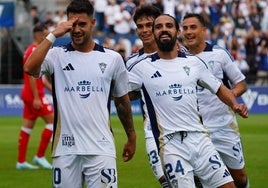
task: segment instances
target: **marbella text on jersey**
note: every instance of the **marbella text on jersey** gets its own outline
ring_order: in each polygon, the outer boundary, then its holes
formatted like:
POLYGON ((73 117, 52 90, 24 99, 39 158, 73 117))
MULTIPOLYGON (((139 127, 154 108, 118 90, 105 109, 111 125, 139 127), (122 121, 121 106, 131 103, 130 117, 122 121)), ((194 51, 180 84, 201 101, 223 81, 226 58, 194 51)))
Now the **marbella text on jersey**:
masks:
POLYGON ((93 86, 90 81, 82 80, 84 81, 77 82, 79 83, 75 86, 65 86, 64 91, 67 92, 76 92, 80 94, 81 98, 87 98, 90 94, 92 92, 103 92, 103 88, 100 86, 93 86), (84 94, 81 94, 82 93, 84 94))
POLYGON ((183 88, 183 86, 179 84, 173 84, 169 86, 169 89, 161 91, 156 92, 155 96, 158 97, 172 95, 179 95, 192 94, 196 93, 194 92, 196 91, 191 88, 183 88))

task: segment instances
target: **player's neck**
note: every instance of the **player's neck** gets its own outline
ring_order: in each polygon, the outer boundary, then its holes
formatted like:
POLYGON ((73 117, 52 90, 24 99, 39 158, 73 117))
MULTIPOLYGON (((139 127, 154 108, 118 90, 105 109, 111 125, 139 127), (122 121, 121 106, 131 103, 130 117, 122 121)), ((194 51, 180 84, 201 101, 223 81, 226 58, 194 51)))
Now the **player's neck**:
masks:
POLYGON ((173 59, 177 57, 178 55, 178 53, 177 48, 174 47, 172 51, 167 52, 161 51, 159 49, 158 53, 158 56, 163 59, 173 59))
POLYGON ((81 45, 77 45, 72 42, 72 47, 73 45, 74 49, 80 52, 88 52, 92 51, 95 45, 95 42, 92 40, 90 40, 87 44, 81 45))
POLYGON ((206 43, 204 42, 201 43, 195 46, 189 47, 188 51, 192 54, 195 55, 200 53, 203 52, 206 46, 206 43))
POLYGON ((143 50, 144 48, 144 53, 145 53, 149 54, 157 51, 158 49, 156 44, 144 44, 143 50))

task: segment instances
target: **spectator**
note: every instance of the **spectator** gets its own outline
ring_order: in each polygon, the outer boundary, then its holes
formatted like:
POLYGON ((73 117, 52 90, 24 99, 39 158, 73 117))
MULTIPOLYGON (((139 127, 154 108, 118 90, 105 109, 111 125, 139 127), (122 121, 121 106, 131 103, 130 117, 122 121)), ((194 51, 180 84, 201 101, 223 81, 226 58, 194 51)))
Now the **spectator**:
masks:
POLYGON ((211 23, 209 27, 210 28, 220 22, 220 18, 222 17, 221 7, 219 5, 216 1, 217 0, 211 0, 209 7, 210 12, 209 16, 210 14, 210 23, 211 23))
POLYGON ((121 55, 125 62, 126 62, 126 58, 130 55, 132 50, 131 48, 131 44, 129 40, 124 38, 120 37, 118 40, 117 44, 116 44, 114 49, 120 54, 121 54, 121 55))
POLYGON ((206 24, 206 25, 210 25, 210 13, 207 3, 208 2, 204 0, 200 0, 200 1, 197 7, 195 8, 194 13, 200 14, 204 17, 206 24))
POLYGON ((253 4, 255 5, 251 5, 250 8, 249 18, 250 22, 250 26, 253 27, 254 30, 260 32, 261 30, 261 21, 262 17, 258 10, 257 5, 253 4))
POLYGON ((221 31, 221 26, 219 22, 218 24, 217 24, 213 26, 212 27, 210 36, 210 40, 212 45, 215 44, 219 45, 220 41, 225 37, 223 33, 221 31))
POLYGON ((235 60, 237 58, 238 50, 239 52, 239 47, 240 45, 236 36, 233 36, 231 40, 228 44, 227 47, 228 45, 228 51, 229 49, 230 53, 235 60))
POLYGON ((115 21, 114 30, 116 34, 123 35, 129 34, 131 30, 130 24, 131 20, 131 14, 122 7, 120 7, 120 12, 116 12, 114 16, 115 21))
POLYGON ((242 72, 246 77, 249 71, 249 66, 245 59, 243 57, 239 52, 236 56, 236 59, 234 61, 237 65, 241 72, 242 72))
MULTIPOLYGON (((121 8, 123 8, 123 10, 128 12, 131 16, 134 14, 136 8, 136 4, 132 1, 134 0, 125 0, 124 2, 120 4, 121 8)), ((133 34, 135 33, 136 26, 133 20, 134 19, 130 19, 129 21, 130 27, 130 33, 133 34)))
POLYGON ((50 31, 50 32, 54 30, 56 24, 55 23, 53 20, 53 16, 51 12, 49 11, 47 11, 45 15, 45 18, 42 23, 43 24, 47 27, 48 31, 50 31))
MULTIPOLYGON (((147 1, 148 0, 138 0, 134 1, 134 2, 136 6, 136 7, 145 6, 149 4, 147 1)), ((135 7, 135 9, 136 9, 136 8, 135 7)))
POLYGON ((108 5, 105 10, 104 12, 105 20, 105 34, 107 35, 111 35, 109 34, 114 35, 115 33, 114 29, 115 23, 115 15, 119 14, 120 12, 120 6, 118 4, 117 5, 115 0, 108 0, 108 5))
POLYGON ((176 8, 176 19, 180 22, 181 22, 183 17, 184 17, 186 13, 188 13, 192 12, 192 8, 189 0, 182 0, 181 3, 178 4, 176 8))
POLYGON ((245 59, 248 64, 250 68, 249 72, 248 73, 248 81, 254 80, 253 78, 254 76, 255 78, 258 67, 257 56, 258 58, 258 48, 257 39, 258 37, 254 31, 254 29, 252 28, 248 31, 247 35, 245 35, 243 43, 245 48, 245 55, 246 55, 245 59))
POLYGON ((249 29, 249 24, 246 18, 243 14, 241 10, 239 8, 236 16, 235 18, 234 16, 234 25, 235 23, 234 34, 237 36, 244 37, 247 33, 248 27, 249 29))
POLYGON ((67 16, 64 10, 58 10, 57 9, 56 14, 54 18, 54 22, 57 24, 61 24, 60 23, 67 20, 67 16))
POLYGON ((262 21, 261 24, 261 30, 263 31, 267 31, 268 29, 268 1, 267 4, 265 8, 264 8, 262 21))
POLYGON ((40 23, 41 22, 38 14, 38 10, 37 6, 33 6, 30 8, 30 12, 29 13, 32 20, 32 22, 33 26, 40 23))
POLYGON ((105 17, 104 13, 106 8, 107 8, 108 4, 108 1, 106 0, 94 0, 94 6, 95 12, 96 24, 97 22, 96 28, 99 33, 102 33, 104 31, 105 23, 105 17))
POLYGON ((103 41, 103 45, 102 43, 103 47, 111 49, 114 49, 115 45, 114 39, 113 41, 111 38, 110 38, 106 36, 103 41))
POLYGON ((156 0, 151 4, 154 6, 158 8, 161 12, 162 14, 164 10, 164 9, 163 5, 162 0, 156 0))
POLYGON ((122 10, 124 10, 128 11, 130 15, 133 15, 135 11, 136 5, 134 2, 133 4, 133 0, 125 0, 124 2, 119 5, 124 9, 122 10))
POLYGON ((229 37, 233 34, 233 31, 235 28, 233 20, 226 12, 220 19, 221 30, 224 35, 224 36, 228 38, 229 37))
POLYGON ((260 60, 258 69, 257 74, 257 80, 255 84, 256 85, 267 85, 268 83, 268 31, 266 31, 265 33, 264 31, 264 36, 261 41, 260 46, 260 60))
POLYGON ((176 5, 176 1, 174 0, 162 0, 163 8, 164 8, 163 11, 164 14, 168 14, 174 17, 177 15, 175 15, 176 5))

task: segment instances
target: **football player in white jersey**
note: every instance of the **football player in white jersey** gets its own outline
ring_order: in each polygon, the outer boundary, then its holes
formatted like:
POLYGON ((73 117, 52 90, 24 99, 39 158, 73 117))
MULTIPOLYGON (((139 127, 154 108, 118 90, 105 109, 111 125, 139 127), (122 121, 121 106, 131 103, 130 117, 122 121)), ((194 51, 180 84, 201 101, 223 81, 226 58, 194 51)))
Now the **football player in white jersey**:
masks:
POLYGON ((144 97, 142 98, 147 106, 150 121, 155 121, 157 124, 151 124, 153 133, 159 147, 159 153, 167 177, 171 187, 195 188, 194 174, 198 175, 203 186, 209 188, 213 187, 228 188, 235 188, 233 180, 227 168, 220 157, 207 133, 206 129, 201 122, 197 101, 197 93, 196 89, 199 85, 205 87, 215 94, 232 108, 237 113, 244 117, 248 117, 248 110, 244 104, 238 104, 232 92, 214 77, 200 59, 194 56, 187 56, 183 53, 178 52, 177 47, 177 39, 180 35, 179 26, 175 18, 169 15, 164 14, 156 18, 153 23, 153 32, 158 48, 158 52, 129 67, 129 87, 130 91, 141 91, 144 97))
POLYGON ((45 73, 51 74, 53 83, 53 96, 55 108, 55 118, 52 154, 53 160, 53 187, 58 188, 82 188, 85 183, 87 187, 93 187, 104 188, 108 187, 117 188, 117 182, 116 153, 114 141, 109 120, 109 111, 110 95, 112 95, 117 109, 118 115, 125 130, 128 139, 124 147, 122 156, 124 161, 128 161, 134 156, 136 145, 136 136, 133 124, 130 101, 128 94, 128 74, 122 58, 118 53, 112 50, 106 49, 94 42, 92 34, 95 26, 94 10, 92 4, 87 0, 72 0, 66 9, 68 20, 59 24, 34 51, 24 66, 24 70, 29 74, 36 76, 40 76, 45 73), (69 32, 72 40, 70 43, 62 47, 50 47, 56 38, 64 35, 69 32))
MULTIPOLYGON (((136 25, 136 32, 142 42, 143 46, 138 52, 130 56, 126 62, 126 66, 129 67, 134 63, 140 61, 144 58, 153 53, 157 51, 157 45, 156 45, 152 31, 153 20, 162 13, 157 7, 149 5, 145 5, 147 6, 142 6, 137 8, 133 17, 134 22, 136 25)), ((156 145, 155 140, 151 128, 151 123, 148 116, 148 111, 145 104, 142 103, 143 114, 144 118, 144 130, 146 146, 146 150, 151 168, 155 176, 160 183, 162 187, 168 187, 164 174, 160 158, 158 154, 158 149, 156 145)), ((131 100, 135 99, 140 98, 140 92, 130 92, 129 95, 131 100)))
MULTIPOLYGON (((245 168, 245 163, 240 135, 238 129, 238 125, 234 111, 220 100, 208 90, 203 88, 199 88, 198 99, 199 109, 202 117, 203 123, 207 128, 210 133, 210 136, 217 150, 220 154, 224 162, 228 168, 234 180, 236 187, 241 188, 245 188, 249 187, 248 179, 245 168)), ((182 32, 184 43, 190 53, 197 56, 203 60, 215 77, 225 85, 229 87, 229 82, 231 85, 231 90, 236 97, 241 96, 246 91, 247 87, 245 77, 234 62, 228 51, 216 45, 213 46, 205 41, 205 37, 207 29, 204 19, 200 14, 189 13, 184 17, 182 25, 182 32)))

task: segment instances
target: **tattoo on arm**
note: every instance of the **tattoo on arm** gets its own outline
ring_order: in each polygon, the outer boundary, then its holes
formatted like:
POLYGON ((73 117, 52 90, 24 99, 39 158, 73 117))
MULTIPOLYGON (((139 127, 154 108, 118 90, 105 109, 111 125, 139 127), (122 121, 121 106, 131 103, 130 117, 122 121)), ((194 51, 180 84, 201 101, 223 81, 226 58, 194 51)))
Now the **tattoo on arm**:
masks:
POLYGON ((135 131, 134 128, 132 116, 130 100, 129 100, 127 95, 124 96, 119 98, 114 98, 115 105, 116 107, 118 116, 124 128, 127 135, 128 136, 130 136, 130 133, 134 131, 135 131))

